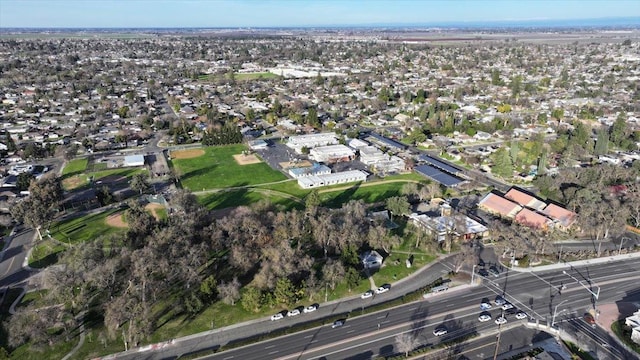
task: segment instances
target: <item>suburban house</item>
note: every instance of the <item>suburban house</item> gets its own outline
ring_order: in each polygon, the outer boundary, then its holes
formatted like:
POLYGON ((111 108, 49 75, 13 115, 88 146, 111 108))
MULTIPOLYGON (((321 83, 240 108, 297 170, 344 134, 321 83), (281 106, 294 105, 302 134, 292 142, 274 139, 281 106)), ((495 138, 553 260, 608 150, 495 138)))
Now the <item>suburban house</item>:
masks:
POLYGON ((445 241, 447 236, 453 236, 456 240, 465 241, 476 239, 484 239, 489 237, 488 228, 477 221, 461 214, 453 214, 451 207, 448 203, 443 203, 440 207, 440 216, 434 217, 423 214, 411 214, 409 217, 415 225, 434 237, 439 242, 445 241))
POLYGON ((381 267, 383 262, 383 257, 376 251, 374 250, 363 253, 361 256, 362 263, 365 269, 377 269, 381 267))
POLYGON ((550 219, 545 216, 526 208, 525 208, 516 214, 514 221, 522 225, 542 230, 545 230, 549 228, 552 222, 550 219))
POLYGON ((640 310, 638 310, 630 316, 625 319, 625 325, 630 327, 632 330, 631 336, 631 340, 635 342, 636 344, 640 344, 640 310))

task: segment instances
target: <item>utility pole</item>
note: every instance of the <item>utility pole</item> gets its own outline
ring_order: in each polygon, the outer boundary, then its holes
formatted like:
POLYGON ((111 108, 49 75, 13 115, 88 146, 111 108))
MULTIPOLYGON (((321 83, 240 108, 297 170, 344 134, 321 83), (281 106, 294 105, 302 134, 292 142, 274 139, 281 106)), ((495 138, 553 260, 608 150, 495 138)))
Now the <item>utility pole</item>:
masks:
MULTIPOLYGON (((496 360, 498 355, 500 341, 501 335, 502 324, 499 324, 498 327, 499 331, 497 336, 496 345, 494 353, 493 360, 496 360)), ((501 311, 501 317, 505 316, 504 315, 504 311, 501 311)))
MULTIPOLYGON (((560 305, 569 300, 567 299, 564 300, 555 306, 553 315, 552 320, 551 327, 553 327, 555 323, 555 319, 557 314, 557 310, 560 305)), ((560 312, 567 310, 565 309, 560 312)))

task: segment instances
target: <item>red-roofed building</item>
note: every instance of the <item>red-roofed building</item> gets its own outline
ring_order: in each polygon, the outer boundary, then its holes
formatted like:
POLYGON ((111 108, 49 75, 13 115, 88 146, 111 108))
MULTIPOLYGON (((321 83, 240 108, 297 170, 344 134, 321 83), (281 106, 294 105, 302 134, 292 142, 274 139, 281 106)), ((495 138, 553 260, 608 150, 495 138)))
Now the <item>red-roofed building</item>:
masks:
POLYGON ((519 204, 519 205, 527 207, 535 210, 540 211, 544 209, 546 205, 546 203, 533 196, 526 193, 514 187, 507 192, 504 197, 513 201, 519 204))
POLYGON ((520 211, 515 217, 515 221, 520 224, 525 226, 532 227, 538 229, 547 230, 552 221, 545 216, 535 212, 529 209, 525 208, 520 211))
POLYGON ((554 221, 554 226, 563 229, 567 229, 573 225, 576 220, 577 214, 555 204, 551 203, 541 212, 546 215, 554 221))
POLYGON ((521 206, 511 201, 493 193, 489 193, 479 202, 478 206, 482 209, 488 212, 505 217, 510 218, 514 218, 519 211, 523 209, 521 206))

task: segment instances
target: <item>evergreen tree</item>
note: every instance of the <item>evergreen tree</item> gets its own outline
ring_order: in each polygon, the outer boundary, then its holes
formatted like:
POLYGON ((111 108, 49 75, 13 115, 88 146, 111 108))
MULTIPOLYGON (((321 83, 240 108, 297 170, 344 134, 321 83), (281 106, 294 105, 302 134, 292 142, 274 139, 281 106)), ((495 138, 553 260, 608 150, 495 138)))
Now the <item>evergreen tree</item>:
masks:
POLYGON ((494 164, 492 168, 492 173, 498 175, 502 177, 511 177, 513 174, 513 165, 509 154, 506 149, 501 148, 494 153, 494 164))
POLYGON ((607 153, 608 152, 609 134, 605 129, 600 129, 598 132, 597 138, 595 146, 594 153, 596 155, 603 155, 607 153))

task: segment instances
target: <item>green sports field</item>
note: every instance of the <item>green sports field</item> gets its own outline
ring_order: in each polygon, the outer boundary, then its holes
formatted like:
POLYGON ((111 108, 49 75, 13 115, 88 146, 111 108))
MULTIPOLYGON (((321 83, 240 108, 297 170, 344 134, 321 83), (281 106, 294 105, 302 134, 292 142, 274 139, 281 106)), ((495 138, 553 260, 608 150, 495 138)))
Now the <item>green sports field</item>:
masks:
POLYGON ((245 165, 239 165, 232 156, 241 153, 248 148, 240 144, 204 148, 205 154, 196 158, 172 160, 172 164, 180 175, 180 180, 183 187, 192 191, 196 191, 253 185, 285 180, 285 175, 273 169, 265 163, 245 165))

